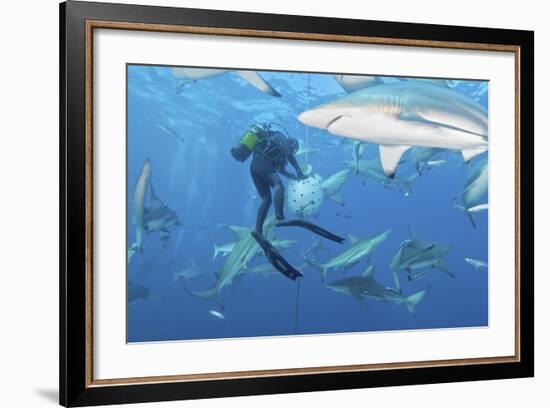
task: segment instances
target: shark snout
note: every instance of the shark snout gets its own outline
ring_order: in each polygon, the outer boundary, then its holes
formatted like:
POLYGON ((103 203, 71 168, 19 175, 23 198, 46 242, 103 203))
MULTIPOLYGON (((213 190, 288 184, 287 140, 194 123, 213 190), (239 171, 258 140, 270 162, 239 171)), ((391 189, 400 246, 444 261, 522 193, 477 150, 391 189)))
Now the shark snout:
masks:
POLYGON ((298 120, 303 124, 321 129, 328 129, 330 125, 344 115, 344 112, 342 112, 338 109, 334 109, 329 106, 321 106, 316 108, 306 111, 302 113, 298 116, 298 120))

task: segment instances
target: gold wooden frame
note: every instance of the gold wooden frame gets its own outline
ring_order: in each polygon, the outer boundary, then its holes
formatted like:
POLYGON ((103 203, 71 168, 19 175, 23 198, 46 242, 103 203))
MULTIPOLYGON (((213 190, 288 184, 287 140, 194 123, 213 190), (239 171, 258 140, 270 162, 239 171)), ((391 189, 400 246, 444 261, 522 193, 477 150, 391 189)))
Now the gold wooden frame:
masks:
POLYGON ((521 361, 520 350, 520 187, 520 46, 475 43, 435 41, 358 36, 256 30, 139 23, 132 23, 113 21, 87 20, 85 29, 86 55, 86 114, 85 150, 86 154, 85 173, 86 221, 85 234, 86 333, 85 382, 86 388, 119 385, 143 384, 259 377, 288 376, 304 374, 312 374, 428 367, 455 366, 478 364, 513 363, 521 361), (388 363, 313 367, 196 374, 94 380, 93 375, 93 33, 93 29, 118 29, 123 30, 229 36, 304 40, 405 46, 505 52, 514 53, 515 63, 515 245, 515 354, 511 356, 388 363))

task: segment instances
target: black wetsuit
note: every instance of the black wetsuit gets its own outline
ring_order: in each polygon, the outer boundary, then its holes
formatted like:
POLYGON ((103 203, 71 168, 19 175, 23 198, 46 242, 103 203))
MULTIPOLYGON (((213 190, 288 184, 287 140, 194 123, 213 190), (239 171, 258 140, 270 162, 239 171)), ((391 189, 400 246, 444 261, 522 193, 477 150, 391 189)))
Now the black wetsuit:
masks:
POLYGON ((261 144, 254 151, 250 167, 250 172, 254 183, 262 202, 258 210, 256 226, 256 230, 261 236, 264 222, 272 202, 271 188, 275 189, 274 193, 275 209, 276 218, 280 220, 284 219, 284 186, 280 177, 279 173, 291 179, 297 179, 303 177, 300 167, 295 157, 290 139, 278 132, 272 130, 272 134, 268 137, 277 138, 277 144, 279 148, 275 154, 266 154, 264 150, 265 145, 261 144), (288 162, 296 169, 296 175, 287 172, 284 168, 288 162))

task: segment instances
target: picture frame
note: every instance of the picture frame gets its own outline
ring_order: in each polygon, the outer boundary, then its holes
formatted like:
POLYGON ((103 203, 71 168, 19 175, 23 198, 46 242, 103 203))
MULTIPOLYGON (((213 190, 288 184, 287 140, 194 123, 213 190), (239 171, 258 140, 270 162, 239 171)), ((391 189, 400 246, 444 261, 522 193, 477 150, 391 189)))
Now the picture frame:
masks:
POLYGON ((314 391, 528 377, 534 376, 534 48, 534 33, 528 31, 283 15, 69 1, 60 5, 60 357, 60 405, 80 406, 314 391), (515 63, 514 138, 515 162, 508 164, 514 168, 515 226, 515 259, 514 320, 515 353, 506 356, 306 367, 178 375, 130 376, 124 378, 98 379, 94 377, 94 355, 99 347, 94 342, 94 267, 94 247, 97 243, 94 231, 94 167, 105 164, 94 155, 94 83, 93 78, 94 32, 102 29, 134 32, 203 35, 223 38, 230 37, 332 43, 345 47, 350 44, 368 44, 386 47, 404 47, 411 50, 428 49, 471 50, 513 54, 515 63))

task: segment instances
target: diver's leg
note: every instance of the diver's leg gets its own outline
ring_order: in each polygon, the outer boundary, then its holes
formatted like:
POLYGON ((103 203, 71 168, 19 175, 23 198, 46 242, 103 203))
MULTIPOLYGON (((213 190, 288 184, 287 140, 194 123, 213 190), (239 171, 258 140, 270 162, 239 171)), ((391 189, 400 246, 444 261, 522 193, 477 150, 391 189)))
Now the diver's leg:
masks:
POLYGON ((284 197, 285 193, 283 184, 280 177, 276 174, 271 176, 275 188, 274 195, 274 200, 275 212, 277 220, 284 220, 284 197))
POLYGON ((252 173, 252 177, 257 190, 262 200, 262 202, 258 209, 256 225, 256 231, 262 236, 263 225, 272 202, 271 190, 267 181, 262 177, 252 173))

